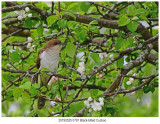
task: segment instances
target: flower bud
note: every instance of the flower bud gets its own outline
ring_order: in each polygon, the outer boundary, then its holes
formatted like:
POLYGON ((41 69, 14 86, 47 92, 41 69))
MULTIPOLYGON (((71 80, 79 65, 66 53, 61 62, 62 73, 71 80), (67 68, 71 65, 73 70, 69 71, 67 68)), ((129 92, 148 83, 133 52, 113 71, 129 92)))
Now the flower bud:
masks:
POLYGON ((33 39, 30 37, 27 38, 28 42, 32 42, 33 39))
POLYGON ((31 43, 28 43, 27 46, 27 48, 31 48, 31 43))
POLYGON ((28 17, 32 17, 32 13, 30 13, 29 12, 28 17))
POLYGON ((29 7, 26 7, 25 10, 27 12, 30 10, 29 7))

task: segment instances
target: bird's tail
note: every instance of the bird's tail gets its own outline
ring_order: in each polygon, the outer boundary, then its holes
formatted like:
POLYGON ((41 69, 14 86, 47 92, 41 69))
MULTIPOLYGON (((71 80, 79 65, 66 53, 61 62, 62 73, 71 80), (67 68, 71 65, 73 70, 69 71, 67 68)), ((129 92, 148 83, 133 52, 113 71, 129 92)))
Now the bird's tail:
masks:
MULTIPOLYGON (((40 87, 45 86, 47 89, 47 85, 50 80, 52 76, 46 75, 40 75, 40 81, 41 79, 40 86, 40 87)), ((43 97, 39 96, 38 99, 38 109, 42 109, 44 107, 45 103, 45 99, 43 97)))

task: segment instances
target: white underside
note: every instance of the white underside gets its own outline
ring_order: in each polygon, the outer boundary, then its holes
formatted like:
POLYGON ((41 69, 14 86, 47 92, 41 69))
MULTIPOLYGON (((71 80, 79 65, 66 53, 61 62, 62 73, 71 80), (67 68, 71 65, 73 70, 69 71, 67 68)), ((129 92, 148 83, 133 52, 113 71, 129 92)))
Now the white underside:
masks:
POLYGON ((41 68, 46 68, 50 70, 52 72, 56 72, 57 70, 58 65, 59 61, 59 54, 60 50, 58 48, 54 47, 50 48, 49 50, 45 50, 40 56, 40 68, 43 69, 41 68))

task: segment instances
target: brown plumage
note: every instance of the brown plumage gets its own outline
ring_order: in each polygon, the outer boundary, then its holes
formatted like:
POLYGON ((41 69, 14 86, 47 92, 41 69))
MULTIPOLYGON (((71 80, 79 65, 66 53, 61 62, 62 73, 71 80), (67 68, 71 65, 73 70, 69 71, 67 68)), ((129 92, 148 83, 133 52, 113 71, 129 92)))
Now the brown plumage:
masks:
POLYGON ((40 67, 40 54, 44 52, 42 51, 49 49, 49 48, 54 46, 55 45, 61 44, 61 41, 57 39, 53 39, 53 40, 48 41, 46 45, 44 45, 46 46, 41 49, 40 50, 38 53, 38 55, 36 65, 39 70, 40 67))

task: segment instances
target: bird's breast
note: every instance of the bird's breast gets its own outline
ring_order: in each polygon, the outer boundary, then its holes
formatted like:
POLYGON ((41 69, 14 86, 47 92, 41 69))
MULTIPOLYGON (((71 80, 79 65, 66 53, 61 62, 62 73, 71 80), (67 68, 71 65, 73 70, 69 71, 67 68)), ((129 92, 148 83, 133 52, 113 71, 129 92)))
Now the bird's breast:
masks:
POLYGON ((55 51, 54 49, 49 49, 51 50, 46 50, 41 53, 40 58, 40 68, 46 68, 50 70, 52 72, 56 72, 58 66, 59 60, 59 51, 55 51))

